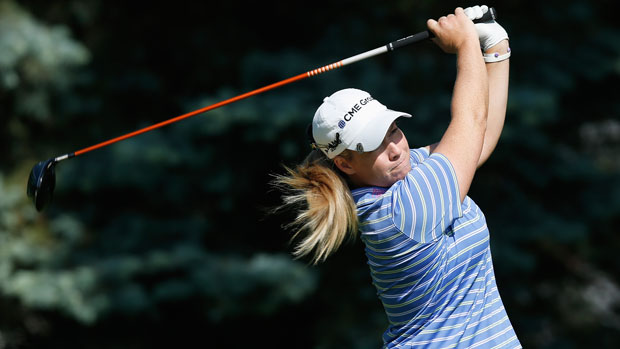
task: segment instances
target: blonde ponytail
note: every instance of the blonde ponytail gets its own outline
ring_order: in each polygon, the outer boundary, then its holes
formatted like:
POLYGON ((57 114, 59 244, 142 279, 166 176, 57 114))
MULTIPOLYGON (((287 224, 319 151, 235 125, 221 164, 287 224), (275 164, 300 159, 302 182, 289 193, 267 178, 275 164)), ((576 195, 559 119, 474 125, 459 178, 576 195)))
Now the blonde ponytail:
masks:
MULTIPOLYGON (((297 257, 305 256, 313 252, 312 263, 316 264, 325 260, 331 253, 335 252, 345 239, 353 237, 357 231, 358 224, 356 212, 356 206, 345 178, 329 159, 319 150, 313 150, 302 163, 294 169, 284 167, 289 175, 277 175, 272 183, 283 192, 283 204, 281 208, 292 206, 298 209, 297 215, 294 221, 285 227, 289 228, 294 227, 296 230, 293 239, 303 232, 307 234, 296 246, 293 254, 297 257)), ((345 157, 349 154, 341 154, 345 157)))

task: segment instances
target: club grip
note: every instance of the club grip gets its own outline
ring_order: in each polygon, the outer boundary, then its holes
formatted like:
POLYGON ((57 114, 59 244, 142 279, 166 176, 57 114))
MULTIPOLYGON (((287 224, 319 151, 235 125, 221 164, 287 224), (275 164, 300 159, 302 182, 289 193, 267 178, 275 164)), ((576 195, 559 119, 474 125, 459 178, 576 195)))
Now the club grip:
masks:
MULTIPOLYGON (((390 43, 386 45, 388 51, 392 51, 398 48, 422 41, 426 39, 433 38, 434 34, 427 30, 398 40, 390 43)), ((475 23, 484 22, 497 19, 497 14, 496 10, 491 6, 486 13, 480 18, 473 21, 475 23)))

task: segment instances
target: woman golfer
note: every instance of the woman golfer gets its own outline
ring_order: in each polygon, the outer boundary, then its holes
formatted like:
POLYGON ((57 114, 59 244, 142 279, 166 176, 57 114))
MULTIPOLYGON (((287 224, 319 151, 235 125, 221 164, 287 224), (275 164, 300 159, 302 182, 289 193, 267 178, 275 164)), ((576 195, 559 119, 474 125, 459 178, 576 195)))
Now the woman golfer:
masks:
POLYGON ((373 282, 389 320, 389 326, 383 336, 385 348, 427 347, 456 348, 514 348, 520 346, 497 289, 489 244, 489 233, 482 210, 467 195, 476 169, 485 162, 494 149, 503 127, 507 98, 510 51, 506 31, 494 21, 474 25, 472 19, 480 18, 487 8, 478 6, 465 9, 457 8, 453 14, 426 23, 436 37, 434 41, 444 52, 457 54, 457 73, 451 104, 451 122, 438 144, 410 150, 407 139, 395 122, 399 118, 410 118, 409 114, 390 110, 366 92, 355 89, 341 90, 326 98, 316 111, 311 130, 313 150, 303 163, 275 181, 286 190, 284 204, 303 204, 295 221, 304 237, 294 252, 299 256, 311 254, 316 264, 335 251, 348 235, 361 232, 373 282))

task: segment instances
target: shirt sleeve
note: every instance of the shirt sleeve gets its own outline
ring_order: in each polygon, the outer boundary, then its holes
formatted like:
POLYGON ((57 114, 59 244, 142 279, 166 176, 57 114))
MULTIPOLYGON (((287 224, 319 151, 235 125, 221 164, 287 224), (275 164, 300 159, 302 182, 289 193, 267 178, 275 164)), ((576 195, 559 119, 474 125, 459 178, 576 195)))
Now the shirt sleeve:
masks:
POLYGON ((418 163, 413 158, 415 154, 412 151, 412 169, 408 175, 394 186, 392 196, 393 223, 399 230, 417 242, 426 243, 435 240, 445 233, 455 220, 462 216, 462 212, 457 179, 453 166, 446 157, 438 153, 431 154, 418 163))

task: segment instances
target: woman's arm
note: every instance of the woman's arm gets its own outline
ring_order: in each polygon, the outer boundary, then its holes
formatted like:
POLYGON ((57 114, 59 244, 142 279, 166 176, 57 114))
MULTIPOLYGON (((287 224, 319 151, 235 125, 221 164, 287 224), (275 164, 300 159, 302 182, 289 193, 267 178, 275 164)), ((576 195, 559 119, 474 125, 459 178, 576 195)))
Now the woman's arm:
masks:
POLYGON ((432 150, 447 157, 454 168, 458 183, 461 202, 465 198, 472 182, 482 150, 487 122, 489 90, 485 64, 481 54, 478 36, 472 21, 467 17, 462 8, 457 8, 454 15, 440 18, 439 21, 429 20, 427 24, 429 28, 436 36, 434 40, 446 53, 457 53, 457 74, 451 104, 451 121, 439 144, 432 150))
MULTIPOLYGON (((489 100, 487 120, 487 128, 485 132, 483 147, 478 160, 477 167, 478 168, 487 161, 497 144, 503 128, 505 119, 508 91, 509 69, 509 61, 505 59, 498 62, 490 62, 486 64, 486 72, 489 88, 489 100)), ((486 55, 490 55, 496 53, 502 56, 509 52, 509 48, 508 35, 502 26, 494 20, 474 24, 478 33, 481 47, 486 55)), ((489 10, 485 5, 469 7, 464 10, 465 14, 472 20, 479 19, 489 10)), ((439 143, 426 146, 427 150, 432 153, 439 143)))
MULTIPOLYGON (((495 148, 497 144, 503 128, 505 119, 508 93, 509 67, 509 59, 498 62, 486 64, 489 87, 489 102, 487 123, 487 127, 484 138, 484 145, 478 163, 478 167, 485 163, 495 148)), ((485 53, 494 53, 505 54, 509 48, 508 40, 503 40, 486 51, 485 53)))
MULTIPOLYGON (((497 144, 503 128, 505 119, 508 93, 509 69, 509 59, 494 63, 487 63, 486 66, 489 88, 489 102, 487 124, 484 140, 483 148, 477 166, 478 168, 484 164, 493 152, 497 144)), ((505 54, 509 46, 508 40, 503 40, 495 46, 486 51, 486 53, 492 53, 497 52, 501 54, 505 54)), ((433 153, 439 142, 425 147, 429 153, 433 153)))

